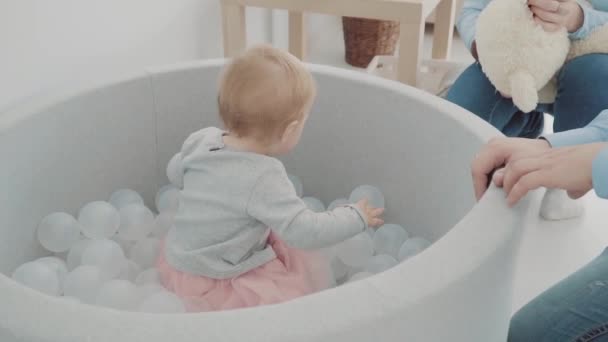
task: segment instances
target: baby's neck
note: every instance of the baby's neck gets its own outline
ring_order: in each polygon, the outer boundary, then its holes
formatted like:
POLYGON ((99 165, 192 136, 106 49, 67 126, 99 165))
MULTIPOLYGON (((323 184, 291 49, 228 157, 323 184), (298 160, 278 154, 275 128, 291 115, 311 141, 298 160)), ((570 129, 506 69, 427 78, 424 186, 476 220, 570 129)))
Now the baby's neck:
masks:
POLYGON ((255 139, 251 138, 243 137, 239 137, 232 135, 228 134, 223 137, 224 144, 231 148, 239 151, 248 152, 266 155, 270 156, 273 155, 273 148, 267 144, 261 142, 255 139))

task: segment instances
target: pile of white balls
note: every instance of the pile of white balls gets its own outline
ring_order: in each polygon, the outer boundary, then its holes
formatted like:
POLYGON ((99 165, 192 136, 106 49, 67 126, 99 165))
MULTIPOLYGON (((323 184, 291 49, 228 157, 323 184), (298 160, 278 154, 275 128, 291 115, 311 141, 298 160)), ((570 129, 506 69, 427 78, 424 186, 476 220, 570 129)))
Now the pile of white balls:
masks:
MULTIPOLYGON (((155 203, 158 214, 153 213, 144 203, 143 199, 136 191, 128 189, 117 190, 105 201, 97 201, 86 204, 79 211, 76 217, 64 212, 51 213, 40 222, 37 232, 38 242, 53 255, 28 262, 18 267, 12 275, 13 279, 26 286, 52 296, 57 296, 68 300, 122 310, 155 313, 185 313, 187 304, 163 288, 155 266, 159 256, 162 240, 170 228, 179 205, 179 189, 182 183, 179 153, 169 162, 167 174, 171 184, 161 188, 156 195, 155 203)), ((362 279, 385 270, 425 249, 431 243, 421 238, 412 237, 401 225, 386 224, 376 230, 371 229, 326 250, 331 262, 336 284, 362 279)), ((311 197, 301 198, 312 211, 320 212, 367 198, 373 207, 385 208, 384 195, 374 186, 364 185, 355 189, 348 199, 341 198, 334 201, 327 207, 318 199, 311 197)), ((302 196, 303 186, 299 177, 289 175, 298 195, 302 196)))
POLYGON ((61 212, 50 214, 40 222, 37 232, 37 239, 43 247, 54 255, 23 264, 14 271, 13 278, 24 285, 52 296, 61 296, 65 299, 122 310, 156 313, 172 313, 185 312, 185 305, 179 298, 162 287, 155 267, 159 254, 161 241, 172 225, 179 201, 179 190, 171 184, 159 189, 156 199, 157 216, 146 206, 141 196, 133 190, 123 189, 114 192, 107 201, 97 201, 86 204, 79 211, 77 217, 61 212))
MULTIPOLYGON (((421 252, 430 245, 429 241, 420 237, 412 237, 408 231, 398 224, 386 224, 376 229, 369 228, 364 232, 359 234, 326 250, 326 254, 330 258, 336 284, 359 280, 384 271, 421 252)), ((332 210, 336 207, 355 203, 364 198, 368 199, 370 205, 377 208, 385 208, 385 200, 383 194, 378 188, 368 185, 363 185, 354 189, 348 198, 339 198, 330 203, 326 209, 321 200, 311 197, 303 197, 304 201, 311 210, 318 212, 332 210)), ((296 176, 290 175, 289 177, 296 189, 297 194, 301 196, 303 188, 302 181, 296 176)))

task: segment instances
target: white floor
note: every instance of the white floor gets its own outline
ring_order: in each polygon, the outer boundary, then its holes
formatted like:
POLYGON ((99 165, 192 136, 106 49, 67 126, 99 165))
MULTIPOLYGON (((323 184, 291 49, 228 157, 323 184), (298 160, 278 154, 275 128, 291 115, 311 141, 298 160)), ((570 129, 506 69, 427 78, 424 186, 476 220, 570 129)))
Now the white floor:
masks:
MULTIPOLYGON (((574 220, 555 222, 543 221, 537 217, 525 229, 518 261, 515 283, 513 310, 517 309, 545 289, 581 267, 598 255, 608 244, 608 230, 604 223, 608 209, 608 201, 600 199, 592 192, 580 200, 585 203, 586 211, 583 217, 574 220)), ((536 205, 533 209, 534 213, 538 212, 540 196, 536 196, 536 205)))
MULTIPOLYGON (((581 267, 600 253, 608 243, 608 228, 604 224, 608 209, 608 201, 601 200, 592 192, 582 199, 586 206, 586 214, 581 218, 569 221, 555 222, 542 221, 537 214, 542 193, 535 194, 535 206, 532 217, 525 231, 522 244, 519 252, 514 290, 513 310, 516 310, 547 288, 581 267)), ((324 25, 322 33, 318 30, 309 37, 309 62, 326 64, 353 69, 344 62, 344 48, 342 43, 341 22, 335 18, 319 16, 315 19, 319 25, 324 25)), ((458 39, 453 43, 452 60, 464 62, 473 62, 472 58, 462 42, 458 39)), ((424 46, 424 58, 430 58, 432 38, 432 28, 428 26, 424 46)), ((546 125, 546 131, 551 133, 553 120, 548 115, 546 125)))

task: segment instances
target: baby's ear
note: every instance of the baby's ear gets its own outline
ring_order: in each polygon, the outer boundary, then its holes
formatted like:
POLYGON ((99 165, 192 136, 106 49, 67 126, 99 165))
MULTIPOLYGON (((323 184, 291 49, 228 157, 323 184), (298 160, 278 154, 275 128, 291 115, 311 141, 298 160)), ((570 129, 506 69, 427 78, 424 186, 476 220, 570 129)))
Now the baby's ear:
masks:
POLYGON ((282 141, 286 141, 290 139, 294 134, 296 134, 300 123, 298 119, 289 123, 284 131, 284 132, 281 138, 282 141))

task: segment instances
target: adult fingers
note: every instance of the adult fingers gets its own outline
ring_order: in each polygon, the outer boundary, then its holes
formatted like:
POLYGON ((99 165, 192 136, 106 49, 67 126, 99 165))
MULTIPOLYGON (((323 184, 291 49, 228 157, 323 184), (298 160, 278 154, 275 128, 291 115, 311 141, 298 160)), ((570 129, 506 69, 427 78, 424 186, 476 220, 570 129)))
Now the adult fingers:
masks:
POLYGON ((573 199, 578 199, 584 196, 587 193, 584 191, 567 191, 568 196, 573 199))
POLYGON ((480 170, 480 169, 472 167, 472 176, 475 195, 476 199, 479 200, 483 195, 487 189, 487 185, 488 173, 480 170))
POLYGON ((563 22, 563 17, 562 15, 558 13, 553 11, 549 11, 541 8, 539 7, 533 6, 532 5, 531 10, 535 17, 539 17, 538 18, 546 23, 561 25, 563 22))
POLYGON ((487 190, 489 174, 497 168, 503 165, 510 154, 509 150, 496 141, 499 140, 494 140, 486 145, 474 159, 471 164, 471 173, 473 179, 475 194, 478 201, 487 190))
POLYGON ((493 181, 496 186, 500 188, 501 187, 503 187, 504 177, 504 169, 499 169, 501 170, 496 171, 493 176, 493 181))
POLYGON ((523 198, 528 192, 536 189, 542 186, 547 186, 543 183, 547 176, 540 171, 536 171, 527 174, 520 178, 508 194, 507 198, 507 202, 509 206, 513 206, 523 198))
POLYGON ((540 8, 545 10, 548 11, 556 12, 560 7, 560 2, 555 0, 528 0, 528 5, 531 6, 540 8))
POLYGON ((543 159, 539 157, 534 158, 526 158, 510 161, 512 162, 508 163, 504 171, 503 187, 505 192, 509 193, 512 189, 514 185, 518 182, 520 178, 531 172, 535 171, 541 168, 543 164, 543 159))
POLYGON ((543 20, 535 16, 534 17, 534 21, 544 29, 542 30, 544 30, 548 32, 555 32, 559 30, 560 28, 560 26, 556 24, 543 21, 543 20))

